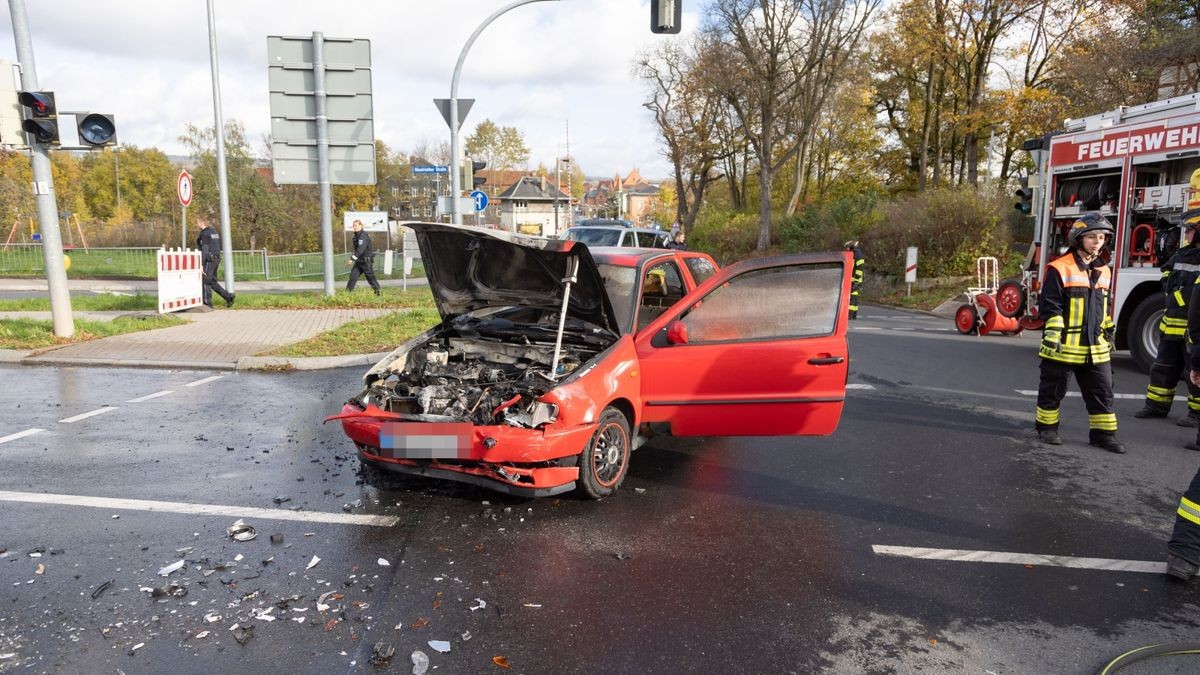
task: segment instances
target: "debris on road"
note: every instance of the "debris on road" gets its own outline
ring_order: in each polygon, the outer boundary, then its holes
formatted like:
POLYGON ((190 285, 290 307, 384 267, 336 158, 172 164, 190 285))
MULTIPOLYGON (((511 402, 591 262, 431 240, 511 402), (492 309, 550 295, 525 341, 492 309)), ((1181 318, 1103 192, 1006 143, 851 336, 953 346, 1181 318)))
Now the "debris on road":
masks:
POLYGON ((487 602, 479 598, 474 599, 477 604, 470 607, 470 611, 475 611, 483 609, 487 607, 487 602))
POLYGON ((390 562, 387 559, 383 558, 379 558, 377 561, 378 565, 383 566, 390 566, 390 562))
POLYGON ((99 586, 91 593, 91 597, 93 600, 97 599, 115 583, 115 580, 110 580, 103 583, 99 586))
POLYGON ((510 669, 510 664, 509 659, 503 656, 494 656, 492 660, 494 664, 504 669, 510 669))
POLYGON ((162 568, 158 571, 158 575, 165 577, 182 568, 186 561, 182 559, 178 561, 162 568))
POLYGON ((451 645, 449 641, 441 640, 429 640, 427 643, 431 648, 441 653, 449 653, 451 649, 451 645))
POLYGON ((244 523, 243 519, 239 519, 226 529, 229 537, 237 541, 243 542, 253 540, 257 535, 255 529, 251 526, 244 523))
POLYGON ((388 664, 395 654, 395 649, 393 645, 381 641, 374 644, 370 661, 371 665, 380 666, 388 664))
POLYGON ((429 667, 429 660, 426 654, 419 650, 415 650, 411 655, 411 659, 413 664, 412 675, 424 675, 427 671, 429 667))
POLYGON ((321 560, 318 556, 314 555, 310 561, 307 565, 305 569, 311 569, 317 565, 321 560))

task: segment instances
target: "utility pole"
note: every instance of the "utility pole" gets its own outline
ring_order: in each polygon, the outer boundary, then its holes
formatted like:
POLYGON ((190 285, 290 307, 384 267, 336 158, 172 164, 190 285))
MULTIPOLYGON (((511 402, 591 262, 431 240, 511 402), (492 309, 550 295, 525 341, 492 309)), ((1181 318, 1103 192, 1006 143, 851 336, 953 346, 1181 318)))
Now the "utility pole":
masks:
POLYGON ((213 92, 216 152, 220 214, 220 224, 222 243, 222 257, 225 264, 225 288, 230 293, 235 293, 230 220, 222 108, 221 102, 215 21, 213 0, 207 0, 208 24, 211 75, 213 92))
MULTIPOLYGON (((69 338, 74 334, 73 317, 65 267, 57 205, 48 144, 35 142, 30 146, 33 183, 38 213, 39 229, 41 233, 44 262, 47 278, 54 334, 58 337, 69 338)), ((21 67, 21 91, 35 92, 39 89, 31 38, 24 0, 9 0, 10 11, 17 57, 21 67)))

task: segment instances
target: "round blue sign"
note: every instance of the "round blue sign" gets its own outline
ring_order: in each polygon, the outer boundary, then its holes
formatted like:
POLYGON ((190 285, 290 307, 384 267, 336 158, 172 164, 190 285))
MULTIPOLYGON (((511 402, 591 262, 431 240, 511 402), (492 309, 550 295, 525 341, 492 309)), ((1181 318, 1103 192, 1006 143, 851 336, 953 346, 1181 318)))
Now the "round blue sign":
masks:
POLYGON ((480 212, 484 211, 487 207, 489 203, 488 195, 483 191, 479 190, 475 190, 470 193, 470 198, 474 201, 475 207, 475 211, 480 212))

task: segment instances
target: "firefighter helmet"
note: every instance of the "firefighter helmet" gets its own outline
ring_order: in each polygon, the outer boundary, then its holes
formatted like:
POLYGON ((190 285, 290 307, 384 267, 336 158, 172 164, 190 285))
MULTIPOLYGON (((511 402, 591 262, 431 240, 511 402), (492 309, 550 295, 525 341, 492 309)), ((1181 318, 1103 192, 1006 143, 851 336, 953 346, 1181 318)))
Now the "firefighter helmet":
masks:
POLYGON ((1095 214, 1086 214, 1073 222, 1067 234, 1068 241, 1068 245, 1073 248, 1078 246, 1081 238, 1083 235, 1094 232, 1105 232, 1109 241, 1114 235, 1114 227, 1104 218, 1095 214))
POLYGON ((1200 226, 1200 208, 1195 208, 1186 211, 1180 215, 1179 227, 1184 228, 1190 228, 1194 229, 1200 226))
POLYGON ((859 247, 860 243, 858 239, 850 239, 843 244, 844 250, 851 251, 859 247))

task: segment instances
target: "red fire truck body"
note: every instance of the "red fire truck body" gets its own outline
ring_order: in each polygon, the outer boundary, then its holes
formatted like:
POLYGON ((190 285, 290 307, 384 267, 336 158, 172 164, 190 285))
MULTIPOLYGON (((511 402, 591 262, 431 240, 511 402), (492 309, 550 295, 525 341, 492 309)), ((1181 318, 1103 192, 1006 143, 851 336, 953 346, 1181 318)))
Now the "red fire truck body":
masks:
POLYGON ((1097 213, 1114 224, 1115 236, 1111 251, 1113 315, 1117 325, 1116 348, 1129 350, 1140 368, 1148 371, 1157 350, 1159 320, 1165 307, 1158 266, 1177 248, 1179 214, 1200 202, 1200 159, 1200 92, 1065 122, 1066 130, 1027 145, 1038 168, 1033 207, 1036 218, 1035 241, 1029 252, 1023 280, 1002 285, 996 301, 1005 316, 1022 316, 1021 325, 1032 328, 1040 324, 1035 316, 1040 280, 1048 262, 1066 251, 1066 230, 1081 214, 1097 213))

